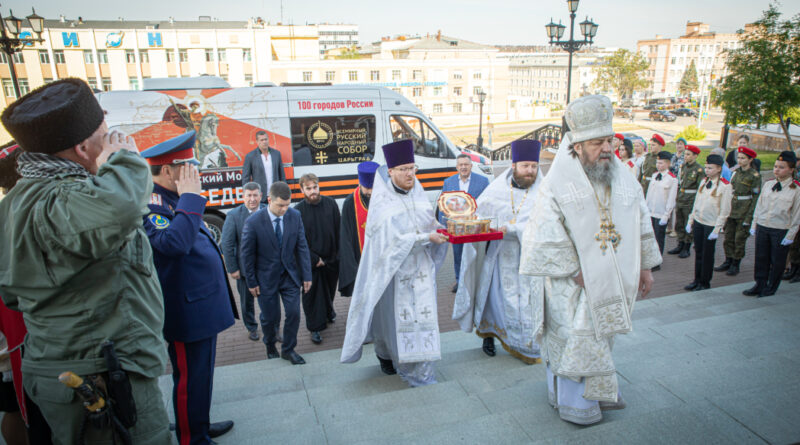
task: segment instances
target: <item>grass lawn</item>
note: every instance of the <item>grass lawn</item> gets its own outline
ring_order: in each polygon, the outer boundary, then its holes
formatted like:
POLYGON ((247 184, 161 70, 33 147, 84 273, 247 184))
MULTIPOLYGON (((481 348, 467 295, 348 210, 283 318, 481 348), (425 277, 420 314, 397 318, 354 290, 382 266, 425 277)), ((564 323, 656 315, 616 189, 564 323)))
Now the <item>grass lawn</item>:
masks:
MULTIPOLYGON (((756 150, 757 157, 761 162, 761 172, 769 171, 772 170, 775 161, 779 155, 779 152, 756 150)), ((707 157, 710 154, 711 148, 706 148, 701 150, 697 160, 698 164, 704 165, 707 157)), ((674 142, 670 142, 663 148, 667 151, 674 153, 676 149, 674 142)))

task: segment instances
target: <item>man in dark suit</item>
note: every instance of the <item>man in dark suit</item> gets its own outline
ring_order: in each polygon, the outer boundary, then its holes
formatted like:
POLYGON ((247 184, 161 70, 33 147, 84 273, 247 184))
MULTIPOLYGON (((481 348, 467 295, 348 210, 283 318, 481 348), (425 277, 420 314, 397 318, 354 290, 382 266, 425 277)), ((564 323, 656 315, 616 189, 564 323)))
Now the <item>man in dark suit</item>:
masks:
POLYGON ((249 292, 240 267, 240 248, 241 236, 245 221, 251 214, 267 206, 261 202, 263 194, 258 183, 250 182, 245 184, 243 193, 244 203, 228 213, 223 226, 221 246, 225 260, 226 267, 230 277, 236 280, 242 314, 242 319, 249 334, 250 340, 259 341, 258 326, 255 320, 254 309, 254 298, 249 292))
POLYGON ((209 419, 212 391, 217 334, 234 324, 234 317, 238 318, 232 292, 228 282, 221 252, 202 220, 206 199, 201 194, 201 182, 193 152, 195 132, 191 131, 143 151, 142 156, 150 163, 154 184, 148 215, 144 217, 144 227, 153 250, 153 261, 158 274, 164 299, 164 333, 173 370, 173 404, 177 421, 176 430, 179 443, 211 443, 211 439, 230 430, 234 426, 232 421, 210 424, 209 419))
MULTIPOLYGON (((279 151, 269 147, 269 138, 265 131, 261 130, 256 133, 256 138, 257 148, 246 155, 243 166, 242 173, 242 184, 244 185, 249 182, 255 182, 259 184, 262 191, 267 192, 274 182, 285 181, 285 173, 283 169, 281 155, 279 151)), ((268 198, 267 193, 263 193, 262 202, 266 203, 268 198)))
POLYGON ((280 320, 280 306, 279 297, 283 301, 285 316, 282 348, 280 356, 296 365, 305 363, 302 357, 294 351, 300 316, 300 287, 305 292, 309 291, 312 279, 310 257, 301 216, 297 210, 289 208, 291 201, 291 192, 286 182, 275 182, 270 188, 267 207, 258 211, 245 221, 241 243, 241 264, 249 290, 258 300, 261 312, 260 318, 268 359, 277 358, 278 354, 275 344, 276 338, 276 326, 280 320))
MULTIPOLYGON (((489 183, 488 178, 478 174, 472 174, 472 161, 469 155, 463 153, 457 156, 457 161, 456 166, 459 173, 448 178, 444 182, 442 192, 453 191, 465 191, 470 194, 473 198, 477 199, 489 183)), ((463 249, 463 245, 459 244, 453 244, 453 251, 456 282, 451 291, 456 293, 460 272, 461 257, 463 249)), ((437 216, 440 223, 446 226, 445 216, 437 210, 437 216)))

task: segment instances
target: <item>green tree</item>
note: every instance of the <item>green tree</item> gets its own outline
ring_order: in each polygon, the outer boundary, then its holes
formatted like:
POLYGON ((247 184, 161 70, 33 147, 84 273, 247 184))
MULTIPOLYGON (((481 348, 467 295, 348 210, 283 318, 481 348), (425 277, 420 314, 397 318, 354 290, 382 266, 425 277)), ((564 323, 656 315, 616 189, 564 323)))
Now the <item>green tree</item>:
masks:
POLYGON ((344 49, 341 54, 338 55, 334 58, 339 59, 360 59, 361 55, 357 47, 355 46, 344 49))
POLYGON ((681 79, 679 86, 679 91, 682 96, 686 96, 698 90, 698 81, 697 70, 693 59, 688 69, 684 73, 681 79))
POLYGON ((742 48, 729 51, 727 66, 729 73, 721 85, 719 97, 720 104, 726 115, 726 123, 734 124, 744 122, 761 125, 777 119, 792 151, 794 147, 790 137, 786 119, 792 109, 800 106, 800 13, 789 20, 781 21, 777 5, 773 3, 748 32, 739 31, 742 36, 742 48))
POLYGON ((616 92, 620 99, 632 96, 635 91, 640 90, 649 86, 649 82, 645 78, 645 73, 649 66, 649 62, 642 55, 637 52, 632 52, 626 49, 619 49, 611 56, 604 59, 602 64, 594 68, 597 77, 594 82, 594 86, 606 90, 612 90, 616 92))

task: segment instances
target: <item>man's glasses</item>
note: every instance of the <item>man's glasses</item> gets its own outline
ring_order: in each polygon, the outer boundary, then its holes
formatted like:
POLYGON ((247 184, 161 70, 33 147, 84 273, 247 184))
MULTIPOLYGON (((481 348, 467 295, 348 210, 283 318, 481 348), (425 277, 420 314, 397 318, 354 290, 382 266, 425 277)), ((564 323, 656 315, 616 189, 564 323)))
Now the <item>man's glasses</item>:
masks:
POLYGON ((401 173, 402 174, 415 173, 418 171, 419 167, 415 164, 415 165, 408 167, 404 167, 396 168, 392 169, 395 170, 401 173))

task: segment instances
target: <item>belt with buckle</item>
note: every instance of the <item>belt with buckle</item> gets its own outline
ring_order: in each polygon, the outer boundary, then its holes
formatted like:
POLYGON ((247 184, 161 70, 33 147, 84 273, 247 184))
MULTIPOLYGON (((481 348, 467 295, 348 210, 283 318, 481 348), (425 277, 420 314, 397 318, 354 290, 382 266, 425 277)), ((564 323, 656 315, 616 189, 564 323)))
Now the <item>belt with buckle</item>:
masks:
POLYGON ((746 195, 744 196, 736 196, 736 199, 741 201, 750 200, 752 197, 752 195, 746 195))
POLYGON ((682 194, 683 193, 690 194, 695 194, 697 193, 697 189, 681 189, 682 194))

